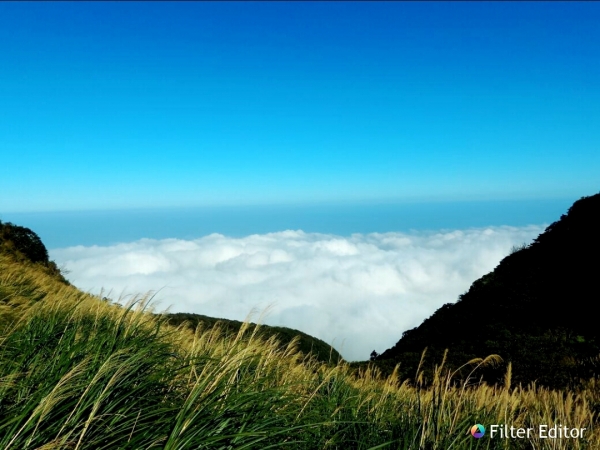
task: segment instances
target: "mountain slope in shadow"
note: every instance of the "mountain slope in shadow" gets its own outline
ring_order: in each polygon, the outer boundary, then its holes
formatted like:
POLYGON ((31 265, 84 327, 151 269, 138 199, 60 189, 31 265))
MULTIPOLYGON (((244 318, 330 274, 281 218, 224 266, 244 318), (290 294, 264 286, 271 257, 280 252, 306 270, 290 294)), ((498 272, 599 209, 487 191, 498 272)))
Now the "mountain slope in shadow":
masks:
POLYGON ((466 293, 460 296, 456 303, 444 305, 419 326, 404 333, 396 345, 374 358, 375 362, 386 371, 400 361, 403 376, 414 376, 423 351, 427 347, 425 368, 441 362, 444 350, 449 348, 448 365, 456 368, 473 358, 496 354, 500 355, 505 363, 504 367, 484 371, 483 376, 490 381, 500 381, 508 363, 512 362, 513 381, 526 383, 534 381, 552 387, 564 386, 573 383, 576 379, 596 376, 599 366, 597 358, 600 352, 600 324, 597 308, 600 304, 599 285, 600 279, 600 193, 576 201, 565 215, 551 225, 530 245, 515 249, 493 271, 474 282, 466 293))

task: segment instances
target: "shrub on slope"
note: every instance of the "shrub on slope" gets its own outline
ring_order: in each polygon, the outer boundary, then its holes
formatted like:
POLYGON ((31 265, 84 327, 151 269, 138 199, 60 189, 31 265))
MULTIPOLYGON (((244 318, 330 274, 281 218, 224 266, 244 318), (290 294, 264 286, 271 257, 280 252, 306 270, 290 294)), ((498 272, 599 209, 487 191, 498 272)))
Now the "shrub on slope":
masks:
POLYGON ((0 221, 0 255, 8 255, 20 262, 28 262, 44 267, 47 272, 51 274, 64 283, 68 283, 55 263, 49 260, 48 252, 45 246, 37 234, 30 229, 7 222, 0 221))

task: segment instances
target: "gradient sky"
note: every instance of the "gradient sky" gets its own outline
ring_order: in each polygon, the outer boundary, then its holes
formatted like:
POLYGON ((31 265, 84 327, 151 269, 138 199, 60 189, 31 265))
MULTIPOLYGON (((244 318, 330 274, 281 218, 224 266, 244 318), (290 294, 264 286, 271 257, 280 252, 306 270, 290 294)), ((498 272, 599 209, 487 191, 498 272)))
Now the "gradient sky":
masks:
POLYGON ((54 211, 158 207, 382 201, 443 201, 574 198, 597 193, 600 185, 600 3, 439 3, 277 2, 255 3, 167 3, 117 2, 1 3, 0 15, 0 212, 54 211))

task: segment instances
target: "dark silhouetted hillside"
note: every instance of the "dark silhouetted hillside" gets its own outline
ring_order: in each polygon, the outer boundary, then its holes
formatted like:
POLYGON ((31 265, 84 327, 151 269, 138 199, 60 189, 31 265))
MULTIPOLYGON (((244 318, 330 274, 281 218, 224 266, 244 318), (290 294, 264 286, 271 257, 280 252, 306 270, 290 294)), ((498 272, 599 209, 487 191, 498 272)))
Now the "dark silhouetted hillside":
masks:
MULTIPOLYGON (((414 376, 423 348, 428 347, 426 362, 427 367, 440 362, 445 348, 449 348, 449 362, 455 368, 472 358, 498 354, 507 362, 512 362, 514 382, 535 381, 550 386, 565 386, 578 377, 587 378, 598 375, 600 346, 600 322, 597 308, 600 303, 600 194, 579 199, 557 222, 552 224, 530 245, 516 249, 497 266, 494 271, 475 281, 467 292, 459 297, 457 303, 444 305, 419 326, 404 333, 398 343, 375 358, 376 363, 386 371, 400 361, 402 375, 414 376)), ((491 381, 499 381, 505 367, 483 373, 491 381)))

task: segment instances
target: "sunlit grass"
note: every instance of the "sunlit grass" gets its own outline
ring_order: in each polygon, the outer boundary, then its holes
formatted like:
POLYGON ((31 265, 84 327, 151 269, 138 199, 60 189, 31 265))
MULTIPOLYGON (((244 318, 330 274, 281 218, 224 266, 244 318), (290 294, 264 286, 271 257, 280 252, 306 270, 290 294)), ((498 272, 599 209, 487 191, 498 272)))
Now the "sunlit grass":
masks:
POLYGON ((382 378, 376 368, 366 367, 357 374, 345 363, 326 365, 298 352, 293 343, 283 348, 274 338, 263 339, 259 328, 243 327, 237 335, 226 334, 218 327, 191 331, 184 326, 176 328, 168 325, 160 315, 149 314, 149 297, 132 298, 126 306, 113 304, 58 282, 41 270, 0 258, 0 307, 0 449, 257 449, 281 447, 296 449, 355 449, 384 448, 407 449, 600 449, 600 434, 596 429, 600 390, 595 380, 579 392, 552 391, 534 386, 511 386, 510 367, 503 388, 477 382, 478 367, 496 362, 496 357, 470 361, 471 378, 460 384, 441 362, 426 385, 417 375, 417 386, 393 376, 382 378), (522 427, 559 423, 571 427, 588 428, 584 439, 531 440, 473 439, 468 432, 474 423, 505 424, 522 427))

